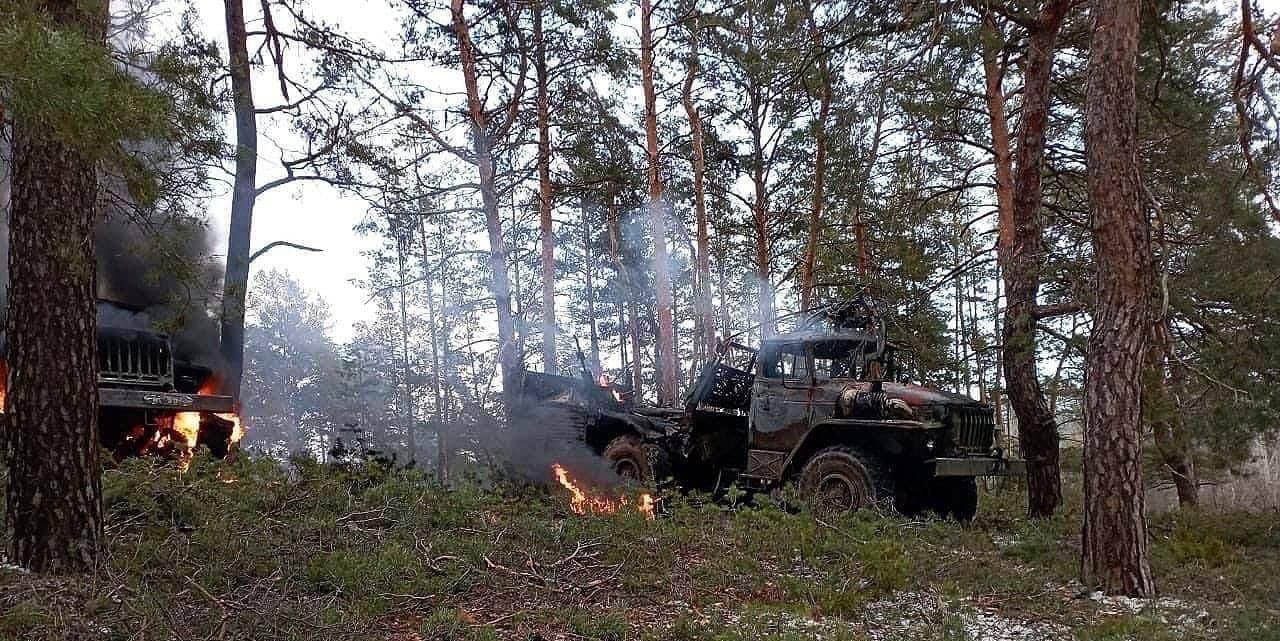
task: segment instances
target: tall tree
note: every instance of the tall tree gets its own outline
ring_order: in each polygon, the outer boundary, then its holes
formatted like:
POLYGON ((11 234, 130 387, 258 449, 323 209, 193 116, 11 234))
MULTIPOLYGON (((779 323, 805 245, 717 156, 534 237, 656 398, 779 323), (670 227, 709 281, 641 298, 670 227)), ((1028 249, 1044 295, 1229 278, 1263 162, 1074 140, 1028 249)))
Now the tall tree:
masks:
POLYGON ((542 322, 542 335, 544 372, 555 373, 557 369, 557 325, 555 311, 555 240, 552 217, 553 195, 550 168, 551 158, 549 78, 543 24, 543 0, 533 2, 533 30, 536 82, 536 101, 538 140, 537 164, 538 174, 539 225, 541 238, 542 322))
MULTIPOLYGON (((503 223, 499 206, 495 171, 496 167, 491 145, 492 138, 501 138, 515 121, 520 97, 523 93, 524 68, 520 69, 515 88, 496 122, 491 122, 490 113, 480 86, 476 49, 465 13, 463 0, 450 0, 452 25, 464 81, 466 96, 466 113, 469 123, 473 162, 478 172, 479 186, 489 245, 489 287, 496 304, 498 327, 498 363, 500 368, 504 395, 509 402, 516 392, 519 354, 511 303, 511 284, 507 264, 508 249, 503 234, 503 223)), ((517 34, 515 8, 504 2, 501 7, 504 18, 517 34)))
POLYGON ((1028 467, 1028 512, 1033 517, 1050 516, 1061 502, 1058 434, 1056 421, 1046 402, 1037 371, 1036 322, 1048 312, 1036 307, 1045 255, 1041 214, 1043 160, 1051 90, 1050 85, 1057 35, 1072 3, 1068 0, 1054 0, 1043 5, 1036 17, 1017 18, 1016 23, 1027 31, 1027 49, 1024 62, 1022 97, 1015 149, 1011 147, 1001 79, 1004 73, 995 18, 990 12, 983 16, 984 68, 986 80, 986 100, 991 122, 999 214, 997 252, 1006 294, 1003 330, 1003 363, 1007 394, 1017 418, 1020 447, 1028 467))
POLYGON ((659 403, 665 405, 675 404, 677 395, 677 366, 674 343, 673 295, 671 283, 663 191, 659 152, 654 60, 654 42, 652 25, 653 9, 651 0, 641 0, 641 70, 645 109, 645 122, 648 192, 647 210, 654 244, 654 284, 657 303, 657 341, 659 380, 659 403))
POLYGON ((1097 0, 1094 5, 1086 97, 1085 136, 1091 235, 1096 266, 1096 302, 1086 362, 1084 465, 1084 511, 1081 568, 1084 582, 1109 592, 1148 597, 1155 591, 1149 562, 1141 462, 1142 374, 1151 320, 1152 253, 1149 224, 1142 209, 1142 189, 1137 165, 1136 70, 1141 5, 1123 0, 1097 0))
MULTIPOLYGON (((59 573, 87 572, 95 567, 102 547, 103 521, 98 439, 94 226, 99 210, 97 168, 90 141, 69 139, 67 124, 90 114, 73 113, 62 122, 24 101, 22 86, 9 86, 13 96, 12 187, 9 228, 8 396, 6 400, 8 477, 6 510, 8 557, 21 566, 40 572, 59 573)), ((9 27, 24 32, 19 45, 69 64, 44 77, 63 85, 29 87, 39 92, 67 91, 49 101, 56 106, 61 98, 113 103, 100 81, 112 69, 104 46, 107 21, 107 2, 47 0, 18 8, 19 15, 0 10, 9 27)), ((42 70, 34 66, 0 72, 7 85, 15 81, 14 72, 40 79, 42 70)))
POLYGON ((250 251, 253 211, 257 196, 257 169, 258 149, 257 116, 254 102, 243 0, 224 0, 224 6, 236 143, 232 197, 221 321, 221 352, 227 366, 224 390, 238 396, 243 373, 245 305, 248 286, 250 251))
POLYGON ((823 210, 824 206, 828 134, 827 129, 833 95, 833 91, 829 60, 822 32, 818 27, 814 3, 809 3, 807 21, 811 41, 810 46, 817 52, 816 89, 811 89, 811 93, 816 93, 818 101, 818 112, 813 123, 814 149, 813 172, 813 184, 808 223, 808 235, 803 257, 800 291, 802 311, 809 309, 813 296, 815 284, 815 271, 819 238, 823 227, 823 210))
POLYGON ((698 32, 701 27, 696 18, 690 30, 689 57, 681 98, 690 126, 693 203, 695 218, 695 285, 694 298, 696 338, 695 343, 695 361, 713 352, 716 346, 716 334, 711 295, 708 224, 706 204, 705 181, 706 163, 705 159, 703 122, 694 98, 694 83, 699 70, 698 32))

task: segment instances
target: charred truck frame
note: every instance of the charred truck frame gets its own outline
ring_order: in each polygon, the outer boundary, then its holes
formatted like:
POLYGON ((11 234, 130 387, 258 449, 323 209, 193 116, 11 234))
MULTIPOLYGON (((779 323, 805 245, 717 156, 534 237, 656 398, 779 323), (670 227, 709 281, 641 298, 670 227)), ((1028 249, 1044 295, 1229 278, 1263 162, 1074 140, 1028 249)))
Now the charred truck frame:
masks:
POLYGON ((911 514, 928 509, 963 521, 977 513, 977 476, 1025 474, 1024 462, 1010 459, 999 448, 993 407, 970 398, 911 383, 910 353, 885 339, 884 318, 865 295, 854 300, 822 308, 804 318, 795 331, 766 338, 758 349, 731 340, 722 343, 715 357, 705 363, 682 408, 656 408, 633 404, 619 387, 599 384, 586 372, 580 379, 526 371, 523 387, 526 398, 560 409, 557 415, 568 416, 566 429, 606 460, 617 474, 644 482, 673 479, 681 486, 716 492, 733 484, 767 492, 794 482, 802 496, 819 512, 836 512, 876 506, 911 514))
POLYGON ((238 439, 238 422, 233 417, 236 402, 232 396, 212 394, 215 382, 213 369, 176 358, 170 336, 151 327, 113 325, 110 319, 141 314, 142 309, 111 301, 99 300, 97 343, 101 442, 119 458, 157 451, 161 453, 189 451, 199 445, 207 445, 215 457, 224 457, 238 439))

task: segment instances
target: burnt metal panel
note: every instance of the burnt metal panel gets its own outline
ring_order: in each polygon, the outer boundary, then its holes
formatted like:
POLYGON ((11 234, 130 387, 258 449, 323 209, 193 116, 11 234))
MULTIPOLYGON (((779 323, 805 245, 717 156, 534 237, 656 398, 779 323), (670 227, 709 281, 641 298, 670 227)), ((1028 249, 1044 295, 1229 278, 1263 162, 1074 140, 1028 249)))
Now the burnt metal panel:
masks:
POLYGON ((161 411, 188 411, 225 413, 234 411, 234 399, 228 396, 192 394, 146 390, 111 388, 99 388, 99 404, 103 407, 112 407, 146 409, 161 411))
POLYGON ((769 379, 761 377, 756 379, 750 411, 751 445, 756 448, 780 451, 793 449, 810 430, 812 387, 778 379, 769 379))
POLYGON ((788 452, 781 452, 752 449, 748 451, 746 470, 743 475, 749 477, 775 480, 780 478, 785 468, 785 463, 788 456, 788 452))
POLYGON ((1024 461, 1015 459, 1005 459, 994 457, 969 457, 965 458, 939 458, 928 461, 932 466, 934 477, 1008 476, 1020 476, 1026 473, 1024 461))

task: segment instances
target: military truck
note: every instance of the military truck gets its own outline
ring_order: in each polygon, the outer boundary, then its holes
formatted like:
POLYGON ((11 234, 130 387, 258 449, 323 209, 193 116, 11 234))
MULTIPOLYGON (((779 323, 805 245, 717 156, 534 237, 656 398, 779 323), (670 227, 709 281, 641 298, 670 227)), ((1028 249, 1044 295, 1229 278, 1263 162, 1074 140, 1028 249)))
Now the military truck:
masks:
POLYGON ((157 451, 183 453, 198 445, 206 445, 215 457, 224 457, 239 438, 234 397, 216 393, 214 370, 176 355, 171 337, 153 326, 141 308, 110 300, 98 300, 97 345, 101 443, 119 458, 157 451))
POLYGON ((808 315, 793 331, 767 337, 757 349, 732 340, 722 341, 716 355, 703 366, 681 409, 649 407, 633 403, 623 388, 585 376, 578 379, 528 372, 522 385, 526 397, 565 416, 565 435, 581 441, 606 460, 618 475, 649 483, 669 479, 681 486, 715 492, 734 484, 751 490, 773 491, 792 483, 817 512, 828 513, 876 507, 913 514, 927 509, 962 521, 974 518, 978 499, 976 476, 1025 474, 1025 465, 1000 451, 992 406, 967 397, 915 384, 909 351, 885 339, 883 316, 865 297, 829 306, 808 315))
MULTIPOLYGON (((175 352, 172 338, 155 327, 142 308, 100 298, 97 302, 97 341, 100 443, 119 459, 148 454, 186 458, 197 445, 206 445, 215 457, 224 458, 236 445, 241 435, 234 397, 217 393, 213 368, 195 363, 175 352)), ((7 377, 7 364, 4 358, 6 343, 0 332, 0 412, 4 411, 7 377)))

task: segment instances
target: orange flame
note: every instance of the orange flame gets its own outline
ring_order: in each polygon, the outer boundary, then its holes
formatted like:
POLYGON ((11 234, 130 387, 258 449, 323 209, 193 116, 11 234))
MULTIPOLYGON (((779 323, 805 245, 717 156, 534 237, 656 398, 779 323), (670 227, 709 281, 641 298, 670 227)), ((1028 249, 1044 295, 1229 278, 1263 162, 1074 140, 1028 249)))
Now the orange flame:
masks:
POLYGON ((553 463, 552 470, 558 482, 570 492, 570 508, 576 514, 611 514, 623 509, 633 506, 649 520, 655 519, 655 501, 649 493, 642 493, 634 504, 626 497, 593 496, 576 483, 566 469, 558 463, 553 463))
POLYGON ((173 419, 173 430, 189 450, 196 448, 200 430, 200 414, 197 412, 178 412, 173 419))
MULTIPOLYGON (((232 431, 229 443, 233 448, 241 440, 244 434, 244 430, 240 418, 237 413, 231 412, 229 413, 216 413, 215 416, 232 423, 232 431)), ((212 395, 219 393, 220 382, 216 376, 210 376, 202 385, 197 393, 201 395, 212 395)))
POLYGON ((7 361, 0 357, 0 413, 6 412, 8 370, 7 361))

